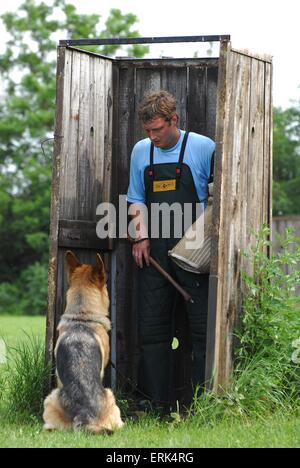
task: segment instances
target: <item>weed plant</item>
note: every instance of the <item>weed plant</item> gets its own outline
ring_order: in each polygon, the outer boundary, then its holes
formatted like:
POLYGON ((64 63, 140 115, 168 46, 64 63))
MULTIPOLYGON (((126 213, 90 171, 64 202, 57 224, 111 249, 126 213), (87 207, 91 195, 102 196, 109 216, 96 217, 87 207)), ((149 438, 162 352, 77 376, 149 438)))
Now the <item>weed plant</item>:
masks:
POLYGON ((41 417, 43 409, 43 402, 45 385, 48 380, 49 382, 50 372, 49 368, 45 367, 45 350, 43 340, 32 335, 29 335, 24 332, 25 337, 14 348, 8 346, 8 357, 7 364, 1 373, 2 391, 6 416, 10 419, 30 419, 34 420, 41 417), (5 381, 5 389, 3 383, 5 381))
POLYGON ((290 228, 286 230, 285 236, 280 236, 281 252, 269 256, 268 251, 271 247, 269 228, 264 224, 255 236, 256 242, 249 253, 244 254, 249 263, 251 274, 243 272, 244 297, 241 322, 235 334, 239 341, 239 345, 235 352, 233 377, 226 388, 220 388, 218 394, 207 392, 201 395, 197 391, 191 408, 191 415, 195 415, 199 423, 210 424, 225 417, 248 416, 264 417, 275 411, 292 412, 300 410, 300 359, 292 359, 297 354, 294 349, 298 346, 300 335, 300 298, 295 295, 295 288, 300 282, 300 248, 299 241, 290 228))

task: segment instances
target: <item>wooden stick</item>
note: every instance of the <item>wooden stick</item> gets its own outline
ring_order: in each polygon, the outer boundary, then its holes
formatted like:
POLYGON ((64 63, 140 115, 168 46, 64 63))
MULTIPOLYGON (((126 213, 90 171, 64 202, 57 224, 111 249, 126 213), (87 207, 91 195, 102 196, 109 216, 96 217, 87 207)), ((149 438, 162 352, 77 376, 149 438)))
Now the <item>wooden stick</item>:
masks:
POLYGON ((166 271, 161 267, 157 261, 152 258, 154 257, 149 256, 150 263, 178 290, 182 295, 187 302, 194 303, 193 299, 192 298, 166 271))

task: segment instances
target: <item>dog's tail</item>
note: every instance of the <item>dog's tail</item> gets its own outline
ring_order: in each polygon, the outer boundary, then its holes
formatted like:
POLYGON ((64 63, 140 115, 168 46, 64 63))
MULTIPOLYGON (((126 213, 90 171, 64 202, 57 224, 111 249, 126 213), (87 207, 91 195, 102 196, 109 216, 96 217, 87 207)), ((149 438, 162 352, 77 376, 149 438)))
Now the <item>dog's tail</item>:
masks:
POLYGON ((98 394, 92 395, 86 392, 82 391, 82 388, 72 387, 73 392, 71 392, 69 388, 65 388, 61 389, 60 397, 62 405, 69 415, 74 429, 79 430, 92 424, 98 418, 102 411, 102 405, 101 398, 99 398, 99 394, 101 395, 104 391, 104 389, 98 389, 98 394), (76 394, 76 400, 74 397, 76 394))
POLYGON ((78 400, 74 402, 70 397, 66 389, 61 389, 60 397, 64 407, 67 411, 71 418, 73 428, 75 431, 79 431, 83 429, 96 434, 102 432, 111 433, 122 427, 124 423, 121 419, 120 411, 116 403, 113 393, 110 389, 106 389, 102 388, 98 395, 93 401, 89 401, 85 400, 85 404, 78 400))
POLYGON ((91 432, 97 434, 103 432, 109 433, 113 433, 114 431, 122 428, 124 424, 121 418, 120 410, 116 404, 115 398, 112 391, 108 388, 106 388, 102 404, 102 410, 98 417, 96 421, 85 427, 91 432))
POLYGON ((88 426, 93 422, 95 418, 90 415, 86 410, 86 409, 81 408, 73 419, 73 427, 75 431, 78 431, 88 426))

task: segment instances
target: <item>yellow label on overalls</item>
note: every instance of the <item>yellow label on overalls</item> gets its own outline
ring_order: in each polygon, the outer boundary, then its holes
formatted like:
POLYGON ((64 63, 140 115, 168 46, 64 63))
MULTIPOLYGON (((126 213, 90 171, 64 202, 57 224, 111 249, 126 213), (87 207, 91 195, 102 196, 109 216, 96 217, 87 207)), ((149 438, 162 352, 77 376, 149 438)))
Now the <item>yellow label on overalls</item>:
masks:
POLYGON ((153 181, 153 192, 158 192, 171 191, 176 190, 176 179, 171 179, 169 180, 153 181))

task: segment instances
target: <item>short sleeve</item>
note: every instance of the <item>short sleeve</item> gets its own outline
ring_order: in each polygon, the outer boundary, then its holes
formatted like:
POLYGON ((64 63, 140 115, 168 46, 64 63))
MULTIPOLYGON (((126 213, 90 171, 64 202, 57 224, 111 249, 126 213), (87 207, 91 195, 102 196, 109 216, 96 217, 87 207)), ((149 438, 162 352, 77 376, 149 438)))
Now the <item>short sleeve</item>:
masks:
POLYGON ((136 144, 133 149, 131 157, 130 170, 130 177, 128 190, 127 195, 127 201, 130 203, 145 203, 146 201, 144 184, 142 172, 140 168, 139 159, 140 153, 136 144))
POLYGON ((204 143, 202 150, 202 160, 204 164, 204 168, 203 168, 207 177, 208 180, 210 176, 211 161, 213 155, 215 151, 215 144, 210 138, 206 137, 204 143))

